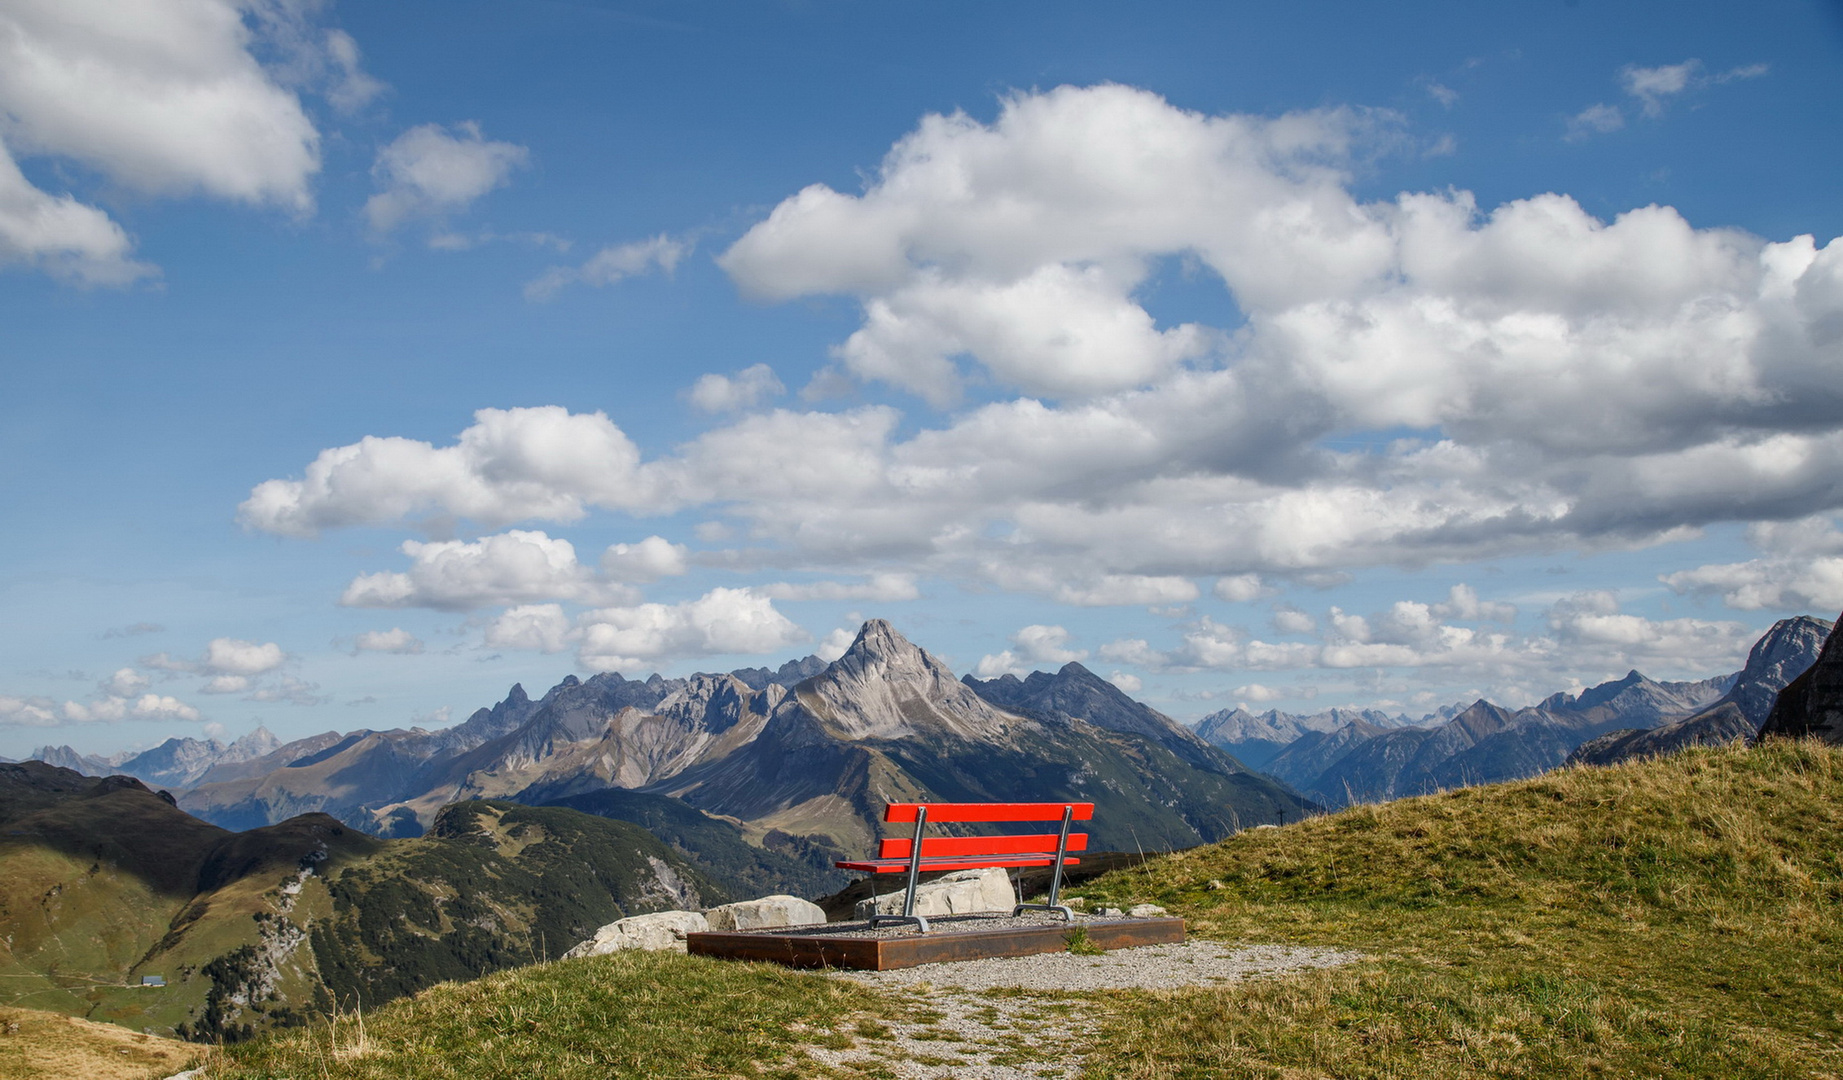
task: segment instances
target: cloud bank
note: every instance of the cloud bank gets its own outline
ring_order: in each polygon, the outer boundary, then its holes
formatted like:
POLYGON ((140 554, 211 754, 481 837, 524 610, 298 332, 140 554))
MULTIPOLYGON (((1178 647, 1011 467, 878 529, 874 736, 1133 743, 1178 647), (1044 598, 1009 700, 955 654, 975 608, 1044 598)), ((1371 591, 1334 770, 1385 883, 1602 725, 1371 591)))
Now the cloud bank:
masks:
MULTIPOLYGON (((1225 602, 1253 602, 1277 587, 1373 567, 1665 543, 1717 522, 1785 522, 1843 509, 1843 244, 1694 226, 1669 206, 1643 206, 1601 221, 1564 194, 1544 193, 1482 209, 1467 191, 1408 192, 1376 202, 1352 194, 1352 170, 1405 139, 1391 117, 1343 108, 1265 117, 1190 113, 1144 90, 1107 85, 1011 95, 989 123, 960 114, 924 117, 856 195, 816 184, 788 197, 717 260, 747 295, 770 302, 825 296, 852 297, 862 318, 834 350, 837 377, 885 384, 918 397, 919 423, 892 406, 760 410, 771 375, 712 376, 692 392, 713 426, 677 448, 648 456, 608 415, 550 407, 484 410, 447 446, 383 435, 323 451, 299 476, 260 483, 239 511, 249 528, 296 537, 354 525, 573 523, 597 511, 640 517, 694 510, 725 520, 732 550, 707 552, 712 564, 864 575, 932 576, 1074 604, 1183 606, 1209 589, 1225 602), (1154 316, 1159 267, 1181 263, 1216 281, 1238 320, 1169 324, 1154 316), (974 385, 989 401, 946 411, 974 385)), ((1311 662, 1338 667, 1491 656, 1499 646, 1488 626, 1457 636, 1430 605, 1421 613, 1329 617, 1311 662)), ((605 632, 522 603, 502 635, 623 661, 664 654, 622 635, 665 635, 666 614, 610 616, 605 632)), ((1197 623, 1177 664, 1269 668, 1293 664, 1301 647, 1197 623)), ((1746 593, 1732 569, 1705 568, 1667 583, 1682 592, 1716 591, 1738 605, 1828 597, 1827 586, 1766 567, 1744 571, 1768 584, 1746 593)), ((1630 625, 1587 604, 1550 629, 1558 643, 1630 625)), ((509 587, 465 594, 485 604, 536 596, 509 587)), ((1656 72, 1633 84, 1663 102, 1670 81, 1656 72)), ((1688 649, 1701 631, 1686 626, 1658 633, 1688 649)), ((751 597, 820 595, 783 584, 751 597)))

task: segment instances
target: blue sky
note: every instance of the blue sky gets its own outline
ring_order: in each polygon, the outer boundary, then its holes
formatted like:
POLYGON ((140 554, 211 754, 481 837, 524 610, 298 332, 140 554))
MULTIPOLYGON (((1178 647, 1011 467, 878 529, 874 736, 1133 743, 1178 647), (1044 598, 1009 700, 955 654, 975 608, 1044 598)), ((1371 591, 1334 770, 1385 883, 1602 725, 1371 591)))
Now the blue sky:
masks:
POLYGON ((1074 657, 1181 719, 1237 703, 1299 711, 1372 702, 1413 713, 1483 694, 1510 705, 1637 668, 1662 679, 1730 671, 1773 619, 1843 608, 1843 252, 1841 15, 1836 4, 1049 5, 123 2, 0 2, 0 501, 0 756, 52 742, 98 751, 265 724, 281 735, 458 720, 520 680, 536 692, 571 672, 684 673, 832 654, 861 617, 883 616, 965 673, 1053 667, 1074 657))

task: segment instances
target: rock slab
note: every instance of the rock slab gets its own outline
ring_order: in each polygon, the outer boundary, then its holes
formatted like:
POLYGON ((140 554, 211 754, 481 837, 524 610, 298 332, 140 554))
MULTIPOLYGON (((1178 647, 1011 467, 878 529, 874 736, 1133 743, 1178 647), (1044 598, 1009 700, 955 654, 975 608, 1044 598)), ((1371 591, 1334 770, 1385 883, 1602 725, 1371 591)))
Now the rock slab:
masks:
MULTIPOLYGON (((926 917, 993 912, 1011 913, 1017 903, 1016 893, 1005 870, 1000 867, 953 872, 917 887, 914 913, 926 917)), ((898 891, 857 902, 855 914, 856 919, 868 919, 871 914, 902 914, 905 892, 898 891)))
POLYGON ((811 902, 791 895, 774 895, 754 900, 738 902, 709 909, 705 914, 710 931, 746 931, 825 923, 826 919, 823 909, 811 902))
POLYGON ((624 918, 601 927, 593 938, 579 944, 564 954, 565 959, 606 954, 631 949, 654 951, 669 950, 686 952, 686 934, 710 930, 710 925, 703 913, 688 911, 666 911, 624 918))

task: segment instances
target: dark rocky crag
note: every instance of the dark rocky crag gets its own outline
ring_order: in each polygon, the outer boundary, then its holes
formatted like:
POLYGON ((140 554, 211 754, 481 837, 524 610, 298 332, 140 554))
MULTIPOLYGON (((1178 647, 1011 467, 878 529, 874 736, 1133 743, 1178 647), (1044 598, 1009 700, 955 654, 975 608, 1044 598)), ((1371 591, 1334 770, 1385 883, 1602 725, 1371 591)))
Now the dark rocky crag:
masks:
MULTIPOLYGON (((1788 684, 1778 696, 1760 732, 1760 738, 1815 738, 1834 745, 1843 745, 1843 641, 1833 627, 1823 644, 1815 663, 1788 684)), ((1839 617, 1839 625, 1843 625, 1843 616, 1839 617)))

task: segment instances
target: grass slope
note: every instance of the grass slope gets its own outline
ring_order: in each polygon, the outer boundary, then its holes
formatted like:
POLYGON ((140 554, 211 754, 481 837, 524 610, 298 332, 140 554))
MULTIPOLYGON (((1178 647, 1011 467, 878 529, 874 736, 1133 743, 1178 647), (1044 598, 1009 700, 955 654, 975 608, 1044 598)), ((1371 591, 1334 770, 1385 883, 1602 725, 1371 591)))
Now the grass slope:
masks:
POLYGON ((1666 759, 1560 771, 1532 780, 1356 808, 1280 830, 1261 830, 1112 877, 1085 891, 1095 900, 1152 899, 1186 915, 1195 934, 1220 939, 1328 944, 1363 949, 1375 959, 1353 967, 1220 991, 1139 996, 1104 1015, 1109 1076, 1558 1076, 1562 1075, 1835 1076, 1843 1066, 1843 749, 1778 741, 1755 749, 1694 750, 1666 759))
POLYGON ((302 1024, 343 1004, 374 1005, 447 980, 468 979, 557 955, 617 917, 665 908, 702 907, 736 898, 737 892, 637 825, 557 808, 478 802, 449 806, 421 840, 379 841, 319 813, 235 834, 192 818, 129 778, 96 779, 33 763, 0 766, 0 1004, 48 1010, 207 1041, 234 1041, 271 1027, 302 1024), (163 976, 162 988, 138 986, 145 975, 163 976))
MULTIPOLYGON (((1756 749, 1693 750, 1667 759, 1562 771, 1532 780, 1353 809, 1278 829, 1262 829, 1105 877, 1082 889, 1091 902, 1157 901, 1189 919, 1194 935, 1231 941, 1316 943, 1361 949, 1370 959, 1345 968, 1196 990, 1068 995, 1043 1007, 1075 1010, 1091 1033, 1087 1077, 1260 1077, 1839 1076, 1843 1065, 1843 749, 1780 742, 1756 749)), ((799 1043, 876 1037, 876 1020, 917 1006, 809 974, 660 954, 628 954, 540 966, 431 990, 368 1015, 362 1041, 351 1022, 276 1035, 228 1051, 213 1065, 212 1080, 292 1076, 450 1078, 825 1075, 796 1051, 799 1043)))
POLYGON ((0 1080, 147 1080, 174 1075, 203 1055, 198 1046, 133 1031, 110 1024, 103 1024, 40 1010, 0 1007, 0 1080))

